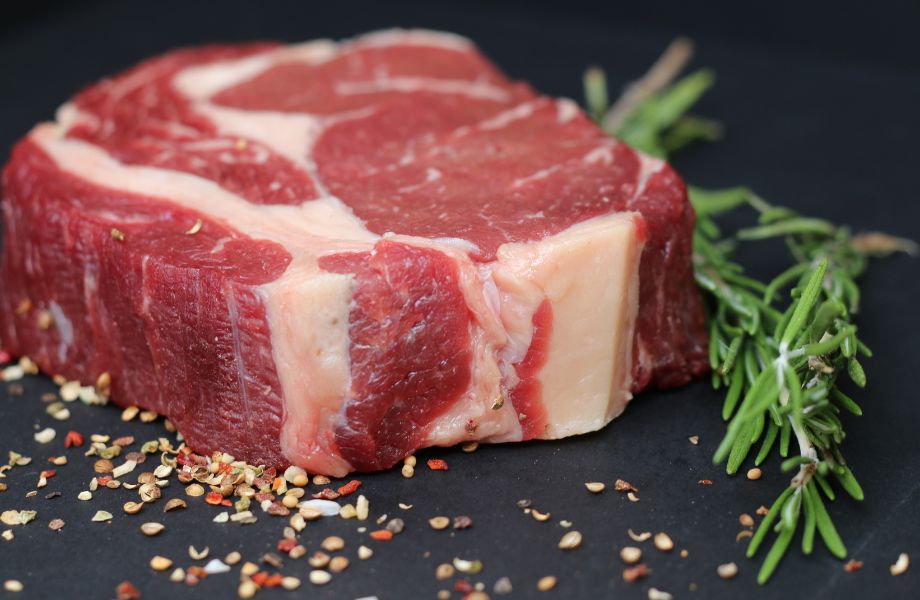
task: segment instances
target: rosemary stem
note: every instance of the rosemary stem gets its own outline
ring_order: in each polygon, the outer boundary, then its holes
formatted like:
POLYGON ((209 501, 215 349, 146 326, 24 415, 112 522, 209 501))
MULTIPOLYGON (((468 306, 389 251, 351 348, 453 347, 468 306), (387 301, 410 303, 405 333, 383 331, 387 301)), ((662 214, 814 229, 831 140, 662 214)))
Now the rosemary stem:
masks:
POLYGON ((809 482, 816 471, 815 464, 817 460, 817 451, 805 432, 804 428, 796 424, 795 420, 790 416, 788 418, 799 447, 799 452, 801 456, 810 458, 812 462, 802 464, 799 468, 798 472, 792 480, 792 485, 804 488, 809 482))

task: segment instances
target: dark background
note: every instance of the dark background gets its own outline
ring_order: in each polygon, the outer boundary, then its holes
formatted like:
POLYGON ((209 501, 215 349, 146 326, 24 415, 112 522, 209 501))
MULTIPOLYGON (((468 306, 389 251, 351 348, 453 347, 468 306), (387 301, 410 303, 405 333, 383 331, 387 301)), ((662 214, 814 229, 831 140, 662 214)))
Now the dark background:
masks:
MULTIPOLYGON (((297 41, 318 37, 340 38, 397 24, 451 30, 472 37, 506 72, 549 94, 580 98, 580 74, 590 63, 604 66, 615 90, 642 73, 676 34, 693 36, 699 49, 693 65, 714 67, 719 81, 697 110, 724 121, 727 136, 718 144, 691 148, 674 161, 687 180, 705 186, 747 184, 772 201, 837 221, 920 239, 916 140, 920 130, 920 53, 915 40, 920 11, 916 2, 829 3, 649 2, 484 2, 209 2, 167 0, 155 2, 7 2, 0 9, 0 152, 5 156, 12 144, 82 85, 180 44, 270 38, 297 41)), ((853 557, 866 562, 863 570, 849 575, 820 545, 812 557, 801 556, 796 542, 771 583, 761 589, 753 582, 758 564, 743 559, 743 544, 735 544, 738 515, 770 502, 787 480, 770 461, 760 482, 727 477, 709 461, 722 429, 718 397, 704 381, 675 392, 642 394, 625 414, 602 432, 565 441, 482 448, 471 456, 454 449, 422 453, 450 461, 449 473, 418 472, 416 479, 404 480, 395 472, 362 477, 374 517, 384 512, 405 518, 407 530, 367 562, 356 561, 357 524, 336 519, 310 525, 301 538, 311 551, 332 532, 346 538, 353 565, 324 589, 305 585, 298 594, 332 598, 431 598, 447 584, 434 580, 434 566, 455 556, 483 559, 486 590, 503 574, 512 578, 516 597, 534 597, 537 578, 557 574, 560 585, 545 598, 645 597, 651 585, 682 598, 815 598, 916 597, 918 565, 898 579, 887 572, 901 551, 920 561, 920 456, 916 431, 920 421, 915 380, 920 369, 919 261, 902 256, 876 263, 863 280, 862 336, 877 354, 866 366, 870 388, 855 394, 867 415, 849 421, 845 449, 868 497, 861 505, 841 499, 829 508, 853 557), (638 584, 624 584, 616 549, 631 543, 624 532, 667 530, 689 557, 661 553, 644 544, 652 575, 638 584), (636 505, 610 490, 596 497, 584 491, 583 481, 626 479, 643 490, 636 505), (431 532, 425 521, 435 514, 470 514, 475 527, 455 534, 431 532), (567 518, 586 536, 582 548, 568 554, 555 549, 567 518), (537 523, 514 507, 521 497, 554 514, 550 523, 537 523), (742 570, 734 581, 720 581, 714 567, 735 560, 742 570), (413 511, 399 511, 397 501, 415 504, 413 511), (689 435, 701 435, 699 447, 686 442, 689 435)), ((193 590, 148 570, 147 561, 157 552, 188 566, 187 545, 210 546, 214 557, 238 548, 249 561, 274 548, 284 524, 266 517, 246 528, 210 523, 214 511, 199 502, 183 513, 159 514, 161 503, 130 519, 119 509, 133 494, 122 490, 98 494, 91 504, 74 498, 89 478, 91 461, 70 450, 71 463, 35 498, 25 498, 47 456, 61 452, 66 430, 136 435, 139 442, 162 434, 161 426, 120 423, 117 410, 72 406, 72 421, 60 424, 45 416, 39 395, 54 388, 46 379, 26 380, 26 395, 16 398, 0 387, 0 451, 14 449, 34 457, 33 465, 13 470, 0 497, 0 509, 38 509, 38 521, 17 529, 14 542, 0 541, 0 580, 16 578, 26 583, 25 597, 111 598, 119 581, 131 579, 146 597, 234 597, 239 572, 211 577, 193 590), (143 539, 136 527, 146 520, 163 520, 168 532, 155 539, 143 539), (56 442, 40 448, 31 438, 37 425, 57 428, 56 442), (99 508, 116 514, 110 525, 88 522, 99 508), (47 522, 59 516, 68 523, 60 533, 48 531, 47 522), (43 494, 57 490, 65 496, 47 501, 43 494)), ((758 249, 747 253, 755 273, 776 272, 785 257, 758 249)), ((283 572, 307 579, 304 560, 286 563, 283 572)), ((165 496, 182 495, 175 481, 165 496)))

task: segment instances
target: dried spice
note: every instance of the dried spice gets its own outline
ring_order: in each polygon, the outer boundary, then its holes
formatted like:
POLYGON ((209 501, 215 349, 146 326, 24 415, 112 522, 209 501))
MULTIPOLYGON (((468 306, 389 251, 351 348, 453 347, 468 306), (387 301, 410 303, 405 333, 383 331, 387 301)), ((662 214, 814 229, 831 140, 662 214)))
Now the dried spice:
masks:
POLYGON ((906 553, 901 553, 898 558, 895 564, 894 564, 889 567, 890 573, 893 576, 897 576, 901 575, 907 571, 909 567, 909 555, 906 553))
POLYGON ((322 548, 328 552, 333 552, 342 550, 345 546, 345 542, 341 537, 335 536, 329 536, 323 540, 320 544, 322 548))
POLYGON ((65 525, 65 520, 57 518, 49 522, 48 527, 53 531, 60 531, 65 525))
POLYGON ((161 572, 167 570, 172 566, 173 562, 171 559, 158 555, 153 557, 150 561, 150 566, 153 570, 161 572))
POLYGON ((852 573, 857 571, 861 569, 864 565, 862 561, 851 559, 844 565, 843 570, 848 573, 852 573))
POLYGON ((512 583, 509 577, 503 576, 496 581, 493 587, 493 592, 497 595, 508 595, 513 592, 513 588, 512 583))
POLYGON ((140 600, 141 594, 137 588, 129 581, 126 580, 119 584, 116 589, 116 600, 140 600))
POLYGON ((651 587, 648 591, 647 598, 648 596, 648 600, 673 600, 673 597, 670 593, 659 590, 657 588, 651 587))
POLYGON ((143 507, 143 503, 130 501, 123 505, 123 509, 125 513, 133 515, 139 513, 143 507))
POLYGON ((356 516, 360 521, 367 520, 369 514, 369 500, 363 495, 359 495, 359 496, 356 502, 356 516))
POLYGON ((446 580, 452 578, 456 571, 453 565, 446 563, 442 563, 436 567, 435 574, 436 579, 440 581, 446 580))
POLYGON ((427 465, 430 470, 437 471, 445 471, 449 469, 448 464, 445 460, 441 459, 430 459, 427 461, 427 465))
POLYGON ((93 466, 94 471, 101 474, 110 473, 114 470, 114 466, 111 460, 107 459, 100 459, 95 462, 93 466))
POLYGON ((310 582, 315 585, 324 585, 330 582, 332 578, 331 574, 329 572, 321 570, 314 570, 310 572, 309 577, 310 582))
POLYGON ((668 535, 664 532, 660 532, 654 536, 654 544, 657 549, 664 552, 668 552, 674 548, 674 543, 668 535))
POLYGON ((150 537, 155 536, 159 534, 165 530, 165 526, 160 523, 154 522, 148 522, 141 525, 140 529, 142 533, 146 536, 150 537))
POLYGON ((35 441, 41 444, 45 444, 49 443, 55 439, 56 435, 56 431, 49 427, 35 433, 34 436, 35 441))
POLYGON ((624 493, 628 492, 639 493, 639 489, 634 486, 628 482, 622 479, 617 479, 614 487, 615 491, 619 492, 624 493))
POLYGON ((324 552, 318 551, 313 553, 307 562, 312 567, 316 569, 322 569, 326 567, 332 558, 324 552))
POLYGON ((722 564, 717 567, 717 573, 721 579, 730 579, 736 576, 738 572, 738 566, 733 562, 722 564))
POLYGON ((112 470, 112 476, 116 478, 120 478, 126 475, 134 470, 137 466, 137 462, 133 460, 128 460, 124 463, 116 467, 112 470))
POLYGON ((634 582, 648 575, 649 571, 648 567, 644 564, 640 564, 630 568, 624 569, 622 576, 624 581, 630 583, 634 582))
POLYGON ((454 558, 452 562, 453 565, 456 570, 462 573, 475 575, 481 573, 483 569, 483 563, 479 560, 469 560, 458 558, 454 558))
POLYGON ((198 217, 192 227, 185 231, 185 235, 194 235, 201 231, 203 224, 203 220, 198 217))
POLYGON ((298 589, 301 585, 301 579, 291 576, 287 576, 282 578, 281 585, 282 588, 288 591, 292 591, 298 589))
POLYGON ((557 578, 554 576, 544 576, 538 580, 537 585, 537 589, 542 592, 549 591, 556 587, 557 582, 557 578))
POLYGON ((629 536, 633 541, 640 542, 646 541, 652 537, 652 534, 649 532, 643 532, 640 534, 635 533, 630 527, 627 532, 629 536))
POLYGON ((641 560, 642 552, 640 548, 628 546, 621 549, 619 554, 622 561, 631 565, 638 563, 641 560))
POLYGON ((532 508, 530 513, 532 517, 536 520, 540 522, 544 522, 548 521, 551 517, 551 513, 542 513, 532 508))
POLYGON ((345 570, 349 566, 350 562, 348 558, 344 556, 337 556, 332 558, 329 564, 329 570, 333 573, 339 573, 345 570))
POLYGON ((385 529, 396 535, 400 534, 404 530, 405 524, 403 520, 399 518, 393 518, 386 523, 385 529))
POLYGON ((337 489, 339 496, 347 496, 355 492, 362 484, 362 482, 358 480, 351 480, 351 481, 337 489))
POLYGON ((582 540, 582 534, 575 530, 565 533, 558 544, 559 549, 570 550, 578 548, 581 544, 582 540))
POLYGON ((185 489, 185 493, 189 496, 194 497, 198 497, 204 495, 205 491, 203 487, 199 484, 195 483, 190 485, 185 489))
POLYGON ((338 492, 330 488, 325 488, 319 492, 312 494, 312 498, 316 499, 329 500, 333 500, 337 499, 340 495, 338 492))
POLYGON ((165 503, 164 512, 169 512, 174 510, 187 508, 187 503, 184 499, 178 498, 172 498, 165 503))

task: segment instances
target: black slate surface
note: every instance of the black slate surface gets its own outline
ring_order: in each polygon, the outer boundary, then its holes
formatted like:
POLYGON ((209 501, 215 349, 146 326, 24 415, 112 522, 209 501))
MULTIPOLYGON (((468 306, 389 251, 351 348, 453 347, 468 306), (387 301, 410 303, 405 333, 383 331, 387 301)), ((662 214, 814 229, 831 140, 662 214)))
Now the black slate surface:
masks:
MULTIPOLYGON (((311 524, 300 538, 312 552, 327 534, 343 535, 353 566, 322 589, 305 584, 297 596, 328 598, 431 598, 448 584, 434 580, 435 566, 456 556, 481 559, 486 569, 470 580, 484 582, 488 592, 498 577, 510 576, 516 598, 644 598, 652 585, 682 598, 814 598, 916 597, 918 567, 897 579, 887 573, 900 551, 920 559, 920 452, 915 431, 920 422, 915 380, 920 364, 919 261, 900 256, 875 264, 862 283, 866 294, 859 327, 877 357, 866 363, 870 389, 855 393, 867 415, 848 421, 847 455, 868 496, 863 504, 840 499, 829 508, 853 556, 865 562, 863 570, 850 575, 821 547, 810 558, 793 549, 768 587, 755 585, 756 564, 743 558, 743 544, 735 544, 739 515, 771 501, 786 479, 771 460, 760 482, 727 477, 709 461, 722 429, 718 397, 704 381, 670 393, 643 393, 622 417, 601 432, 564 441, 485 447, 471 455, 452 449, 423 452, 418 458, 447 458, 451 471, 437 474, 422 467, 411 481, 394 472, 361 477, 374 517, 384 513, 406 520, 406 531, 388 544, 369 542, 377 554, 367 562, 355 560, 359 523, 333 519, 311 524), (616 549, 630 543, 626 529, 667 531, 689 557, 660 553, 644 543, 652 576, 638 583, 624 584, 616 549), (639 504, 611 491, 590 496, 583 481, 626 479, 641 489, 639 504), (431 531, 425 520, 436 514, 472 516, 474 528, 454 533, 431 531), (555 549, 567 518, 585 537, 582 548, 568 554, 555 549), (514 506, 522 497, 554 515, 549 523, 537 523, 514 506), (734 581, 720 581, 714 567, 735 560, 742 570, 734 581), (560 577, 557 589, 543 596, 534 590, 537 578, 550 574, 560 577), (412 511, 399 510, 397 502, 413 503, 412 511), (702 438, 698 447, 686 441, 693 434, 702 438), (698 479, 713 479, 712 487, 700 487, 698 479)), ((470 36, 513 77, 528 80, 543 92, 580 98, 580 72, 590 63, 605 66, 615 86, 641 73, 676 32, 696 35, 699 64, 715 67, 720 81, 698 110, 724 120, 728 134, 722 143, 691 149, 675 162, 688 180, 706 187, 745 183, 777 202, 852 225, 920 239, 915 139, 920 132, 920 63, 909 35, 917 17, 916 4, 891 2, 858 11, 778 2, 750 14, 725 1, 692 10, 682 3, 649 3, 599 9, 579 0, 555 7, 545 3, 330 3, 321 7, 295 2, 181 2, 172 0, 153 3, 87 2, 21 4, 0 10, 0 73, 0 147, 5 152, 33 123, 46 118, 81 85, 176 45, 213 41, 275 38, 293 41, 322 36, 341 37, 394 24, 448 29, 470 36)), ((40 394, 54 389, 49 380, 32 377, 19 397, 0 385, 0 451, 16 450, 33 457, 33 464, 10 472, 0 509, 37 509, 37 521, 16 529, 13 542, 0 541, 0 580, 21 579, 27 598, 113 598, 116 584, 129 578, 146 597, 234 597, 239 572, 214 576, 192 589, 148 569, 149 558, 158 552, 188 567, 187 545, 210 546, 212 557, 237 549, 252 561, 273 548, 285 523, 266 517, 248 527, 212 524, 213 508, 194 501, 190 510, 162 515, 162 501, 132 518, 120 512, 132 491, 100 491, 90 504, 75 500, 91 476, 91 460, 69 449, 70 461, 37 497, 26 498, 48 456, 62 454, 66 430, 136 436, 139 442, 162 434, 160 424, 121 423, 118 409, 72 405, 72 420, 61 424, 45 416, 40 394), (168 530, 158 538, 145 539, 136 528, 148 519, 165 522, 168 530), (46 425, 59 431, 54 443, 39 447, 31 434, 46 425), (111 524, 90 523, 93 513, 104 508, 116 516, 111 524), (63 518, 67 525, 57 534, 46 527, 52 518, 63 518)), ((755 271, 769 274, 783 262, 774 252, 756 250, 746 253, 755 271)), ((287 561, 282 571, 306 579, 308 566, 302 561, 287 561)), ((182 496, 175 481, 165 497, 182 496)), ((258 597, 282 597, 283 591, 268 591, 258 597)))

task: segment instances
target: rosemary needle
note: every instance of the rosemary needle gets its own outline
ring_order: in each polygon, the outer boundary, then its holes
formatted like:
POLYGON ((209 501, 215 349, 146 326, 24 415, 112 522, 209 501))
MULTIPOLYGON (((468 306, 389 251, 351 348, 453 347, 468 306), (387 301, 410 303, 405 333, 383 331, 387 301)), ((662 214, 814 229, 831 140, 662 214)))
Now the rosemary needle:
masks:
MULTIPOLYGON (((747 460, 755 444, 762 439, 754 463, 759 465, 770 455, 779 437, 779 455, 787 457, 794 439, 799 453, 781 463, 782 471, 796 471, 789 485, 777 498, 748 545, 747 556, 753 557, 771 531, 777 534, 756 578, 763 585, 771 576, 788 549, 801 521, 803 553, 811 553, 816 530, 831 553, 842 560, 847 553, 820 496, 836 499, 827 475, 833 474, 840 487, 856 500, 863 500, 863 491, 840 451, 845 434, 839 415, 843 412, 859 416, 862 408, 839 388, 845 378, 860 388, 866 386, 866 375, 857 355, 872 355, 859 338, 853 321, 861 297, 856 281, 868 265, 868 259, 899 251, 916 252, 916 243, 878 233, 853 236, 848 229, 822 219, 803 216, 790 209, 772 205, 743 186, 713 191, 687 186, 697 217, 693 242, 693 263, 696 282, 708 300, 709 356, 715 389, 726 389, 721 415, 728 423, 726 434, 715 454, 715 463, 726 462, 727 473, 735 474, 747 460), (738 244, 782 240, 789 251, 790 265, 768 282, 748 278, 732 256, 738 244), (736 209, 752 210, 757 222, 725 237, 715 218, 736 209)), ((660 68, 655 67, 631 88, 629 102, 618 101, 612 110, 607 106, 607 84, 602 70, 593 67, 583 78, 591 116, 612 135, 649 154, 662 157, 691 142, 718 138, 719 123, 685 114, 714 83, 712 71, 702 69, 666 86, 660 79, 660 68)))

